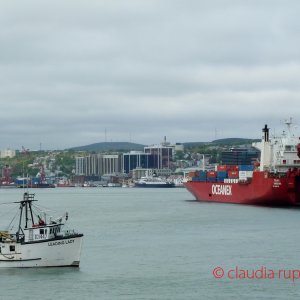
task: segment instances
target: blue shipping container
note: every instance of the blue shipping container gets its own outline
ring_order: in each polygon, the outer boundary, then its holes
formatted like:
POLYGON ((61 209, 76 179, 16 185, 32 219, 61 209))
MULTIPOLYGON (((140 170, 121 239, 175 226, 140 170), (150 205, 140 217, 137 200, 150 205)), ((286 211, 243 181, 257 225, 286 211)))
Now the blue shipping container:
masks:
POLYGON ((207 177, 207 181, 210 182, 217 182, 217 178, 215 177, 207 177))
POLYGON ((19 185, 27 184, 27 179, 16 179, 15 182, 18 186, 19 185))
POLYGON ((218 171, 217 173, 217 177, 220 178, 227 178, 227 171, 218 171))
POLYGON ((195 182, 206 182, 206 178, 202 179, 204 178, 194 177, 192 177, 192 181, 195 182))
POLYGON ((33 177, 32 179, 31 177, 31 182, 32 184, 36 184, 40 183, 40 177, 33 177))
POLYGON ((254 165, 239 165, 239 171, 253 171, 254 169, 254 165))

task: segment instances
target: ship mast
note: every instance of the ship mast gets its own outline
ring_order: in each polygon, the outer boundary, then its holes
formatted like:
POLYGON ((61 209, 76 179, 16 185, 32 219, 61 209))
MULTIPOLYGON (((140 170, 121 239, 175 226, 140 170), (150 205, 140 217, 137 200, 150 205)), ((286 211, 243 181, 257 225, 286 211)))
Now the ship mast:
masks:
POLYGON ((20 203, 20 213, 18 229, 16 234, 17 240, 18 242, 20 239, 20 235, 24 235, 24 233, 22 228, 22 224, 23 210, 25 213, 25 227, 23 228, 28 228, 28 221, 31 220, 32 224, 31 223, 31 227, 34 223, 32 208, 32 202, 38 200, 34 200, 34 195, 36 194, 30 194, 27 192, 25 192, 23 196, 23 200, 15 203, 20 203), (29 219, 29 215, 30 213, 30 217, 29 219))
POLYGON ((286 120, 285 123, 286 124, 288 128, 288 132, 291 133, 291 126, 293 122, 292 123, 292 118, 289 119, 291 120, 286 120))
POLYGON ((264 171, 265 168, 267 164, 267 161, 269 161, 270 151, 269 134, 269 129, 267 125, 267 123, 264 128, 262 130, 263 134, 262 141, 261 156, 260 167, 260 171, 264 171))

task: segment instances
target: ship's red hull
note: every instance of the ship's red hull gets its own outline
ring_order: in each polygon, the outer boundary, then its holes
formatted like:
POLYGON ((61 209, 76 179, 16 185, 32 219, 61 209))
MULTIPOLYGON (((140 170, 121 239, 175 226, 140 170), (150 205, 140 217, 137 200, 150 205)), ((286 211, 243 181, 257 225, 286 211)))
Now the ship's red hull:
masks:
POLYGON ((300 204, 300 176, 290 177, 275 177, 266 172, 254 172, 251 182, 226 183, 220 182, 211 182, 189 181, 184 184, 187 189, 194 195, 197 200, 202 201, 217 202, 268 206, 295 206, 300 204))

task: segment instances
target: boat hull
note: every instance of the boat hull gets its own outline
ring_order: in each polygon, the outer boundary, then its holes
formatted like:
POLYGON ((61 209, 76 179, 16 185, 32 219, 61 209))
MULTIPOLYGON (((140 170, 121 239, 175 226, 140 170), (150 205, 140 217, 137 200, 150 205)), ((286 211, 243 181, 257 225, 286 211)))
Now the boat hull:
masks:
POLYGON ((148 184, 150 183, 145 184, 147 183, 135 183, 135 187, 148 188, 172 188, 176 186, 172 183, 166 183, 162 184, 154 183, 148 184))
POLYGON ((21 268, 44 267, 79 267, 80 261, 80 255, 83 235, 80 234, 75 236, 70 236, 65 238, 46 240, 40 242, 22 243, 1 243, 6 246, 1 248, 0 259, 0 268, 21 268), (13 252, 9 251, 9 246, 15 246, 15 251, 13 252))
POLYGON ((230 203, 254 205, 273 206, 295 206, 300 204, 300 183, 299 176, 290 178, 286 177, 272 177, 266 172, 254 172, 252 180, 249 182, 225 183, 221 182, 211 182, 189 181, 184 183, 185 187, 191 192, 198 201, 230 203))

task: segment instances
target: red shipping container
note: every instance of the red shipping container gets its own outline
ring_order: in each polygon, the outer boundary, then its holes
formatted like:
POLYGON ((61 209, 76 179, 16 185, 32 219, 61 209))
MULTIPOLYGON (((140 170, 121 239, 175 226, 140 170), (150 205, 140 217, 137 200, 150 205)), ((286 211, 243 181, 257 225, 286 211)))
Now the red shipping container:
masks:
POLYGON ((228 165, 227 167, 227 171, 239 171, 239 169, 238 165, 228 165))
POLYGON ((199 176, 199 172, 197 171, 192 171, 188 173, 188 176, 191 177, 198 177, 199 176))
POLYGON ((217 171, 227 171, 227 166, 225 165, 218 165, 217 167, 217 171))
POLYGON ((214 171, 211 171, 207 172, 207 177, 208 177, 212 178, 217 176, 217 173, 214 171))
POLYGON ((231 170, 229 171, 228 172, 228 178, 239 178, 239 173, 240 172, 231 170))

